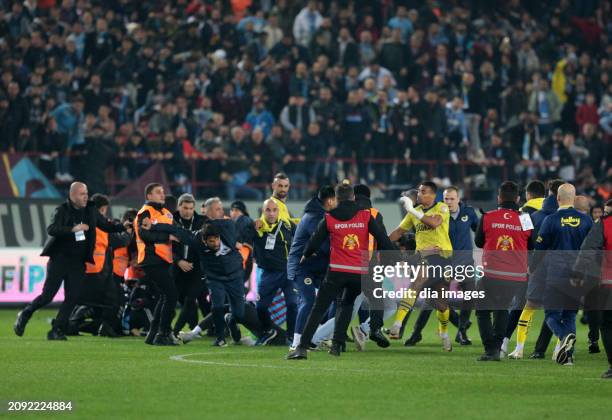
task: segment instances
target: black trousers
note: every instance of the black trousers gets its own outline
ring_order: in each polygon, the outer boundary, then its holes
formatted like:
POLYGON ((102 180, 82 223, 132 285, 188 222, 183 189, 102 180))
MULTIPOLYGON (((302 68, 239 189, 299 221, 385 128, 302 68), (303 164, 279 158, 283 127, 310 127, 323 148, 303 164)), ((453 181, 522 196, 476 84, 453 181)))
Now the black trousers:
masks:
POLYGON ((308 348, 314 334, 321 321, 325 315, 331 303, 335 300, 339 293, 343 294, 336 312, 333 341, 338 344, 343 344, 346 340, 346 330, 351 320, 352 312, 355 299, 361 292, 361 275, 359 274, 329 271, 324 279, 301 336, 300 345, 303 348, 308 348))
POLYGON ((481 338, 486 354, 493 355, 499 353, 503 339, 505 335, 509 314, 508 310, 515 295, 525 289, 520 282, 509 281, 485 277, 480 280, 477 289, 485 292, 485 297, 482 301, 477 303, 476 315, 478 323, 481 338))
POLYGON ((159 291, 159 297, 155 308, 153 320, 151 324, 151 330, 157 330, 164 335, 171 331, 171 322, 174 317, 177 298, 177 290, 171 272, 171 264, 161 264, 151 265, 143 267, 147 281, 153 283, 159 291))
POLYGON ((601 336, 604 347, 606 352, 609 365, 612 370, 612 310, 605 310, 601 312, 601 336))
POLYGON ((181 310, 174 326, 174 332, 182 330, 185 324, 189 324, 190 328, 194 328, 197 323, 197 308, 198 310, 197 300, 198 296, 202 293, 203 287, 202 277, 200 271, 196 268, 189 272, 184 272, 174 264, 172 268, 178 294, 178 300, 181 304, 181 310))
POLYGON ((47 271, 42 293, 24 308, 24 312, 31 316, 35 311, 45 306, 51 302, 59 290, 60 287, 64 281, 64 300, 61 304, 58 313, 54 322, 54 326, 64 332, 67 332, 69 318, 77 302, 79 291, 83 284, 85 277, 85 266, 84 262, 71 260, 63 258, 56 258, 54 257, 49 259, 47 266, 47 271))

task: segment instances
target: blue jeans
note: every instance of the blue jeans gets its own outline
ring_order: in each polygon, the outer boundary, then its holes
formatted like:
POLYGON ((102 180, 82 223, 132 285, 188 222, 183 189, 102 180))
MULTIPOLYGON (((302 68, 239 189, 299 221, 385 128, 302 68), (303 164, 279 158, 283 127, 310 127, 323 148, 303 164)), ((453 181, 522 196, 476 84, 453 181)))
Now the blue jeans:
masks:
POLYGON ((565 310, 545 310, 545 321, 553 333, 560 339, 562 339, 571 333, 576 334, 576 318, 577 310, 565 310))
POLYGON ((295 278, 295 283, 299 293, 299 304, 295 327, 295 333, 301 334, 316 297, 316 291, 320 286, 321 278, 322 277, 308 274, 298 274, 295 278))
POLYGON ((256 306, 259 319, 262 324, 262 328, 267 331, 273 328, 272 321, 268 309, 271 304, 274 297, 279 289, 282 291, 285 299, 286 311, 287 337, 289 338, 293 336, 295 325, 297 310, 297 303, 298 295, 295 287, 295 283, 287 278, 287 271, 272 271, 263 269, 261 273, 261 278, 258 287, 258 296, 256 306))

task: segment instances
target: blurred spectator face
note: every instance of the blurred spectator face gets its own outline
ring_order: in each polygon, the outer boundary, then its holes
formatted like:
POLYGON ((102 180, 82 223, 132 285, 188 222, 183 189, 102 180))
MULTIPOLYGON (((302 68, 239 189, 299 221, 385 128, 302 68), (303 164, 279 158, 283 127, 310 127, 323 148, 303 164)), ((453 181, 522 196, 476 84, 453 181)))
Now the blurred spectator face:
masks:
POLYGON ((292 131, 291 129, 290 138, 290 139, 296 143, 300 142, 302 138, 302 134, 300 130, 296 128, 295 127, 292 131))
POLYGON ((231 132, 231 133, 233 140, 239 143, 243 140, 244 136, 244 130, 240 127, 234 127, 231 132))
POLYGON ((406 12, 407 12, 405 7, 403 6, 398 6, 397 11, 396 13, 397 17, 401 18, 405 18, 406 16, 406 12))
POLYGON ((590 93, 586 95, 586 103, 591 106, 595 104, 595 95, 592 93, 590 93))
POLYGON ((563 145, 567 148, 569 148, 573 146, 575 142, 574 134, 568 133, 564 136, 563 141, 563 145))
POLYGON ((372 37, 370 32, 368 31, 363 31, 360 36, 360 42, 364 44, 368 44, 372 42, 372 37))
POLYGON ((314 122, 313 122, 309 124, 308 129, 308 134, 313 137, 318 135, 320 131, 320 127, 318 123, 314 122))
POLYGON ((364 89, 369 92, 371 92, 375 90, 376 86, 374 79, 370 78, 369 78, 365 80, 364 85, 364 89))
POLYGON ((369 15, 366 15, 364 19, 364 26, 370 28, 374 26, 374 20, 373 16, 369 15))
POLYGON ((83 99, 79 97, 72 101, 72 106, 75 112, 79 114, 83 112, 84 104, 83 99))
POLYGON ((99 88, 101 84, 101 79, 99 75, 95 74, 91 77, 91 80, 90 82, 93 88, 99 88))
POLYGON ((401 29, 397 28, 394 28, 391 34, 391 38, 394 43, 401 43, 402 40, 401 35, 401 29))
POLYGON ((180 139, 184 139, 187 138, 187 129, 183 126, 178 126, 176 130, 176 138, 180 139))
POLYGON ((458 110, 462 108, 463 104, 463 102, 461 98, 459 97, 454 97, 452 101, 452 107, 456 110, 458 110))
POLYGON ((463 84, 467 86, 471 86, 474 82, 474 77, 472 73, 468 72, 467 72, 463 74, 463 84))
POLYGON ((349 40, 350 38, 350 34, 349 30, 345 27, 342 27, 339 33, 339 38, 343 41, 345 42, 349 40))
POLYGON ((331 92, 329 88, 325 87, 324 87, 320 89, 319 96, 320 99, 325 102, 329 101, 331 98, 331 92))
POLYGON ((590 123, 586 123, 583 127, 583 136, 587 138, 590 138, 594 136, 596 132, 596 127, 594 124, 590 123))
POLYGON ((14 82, 11 82, 8 87, 8 93, 10 98, 12 99, 16 98, 19 94, 20 89, 18 84, 14 82))
POLYGON ((172 143, 175 141, 175 137, 173 132, 171 131, 167 131, 164 133, 163 140, 164 142, 168 143, 172 143))
POLYGON ((263 131, 259 128, 254 129, 251 136, 253 141, 256 145, 259 145, 263 143, 264 138, 263 131))
POLYGON ((98 19, 96 22, 96 28, 97 32, 102 33, 107 32, 108 28, 108 26, 106 20, 102 19, 98 19))
POLYGON ((282 127, 278 125, 274 125, 272 128, 271 132, 271 136, 275 138, 280 138, 283 136, 283 132, 282 127))

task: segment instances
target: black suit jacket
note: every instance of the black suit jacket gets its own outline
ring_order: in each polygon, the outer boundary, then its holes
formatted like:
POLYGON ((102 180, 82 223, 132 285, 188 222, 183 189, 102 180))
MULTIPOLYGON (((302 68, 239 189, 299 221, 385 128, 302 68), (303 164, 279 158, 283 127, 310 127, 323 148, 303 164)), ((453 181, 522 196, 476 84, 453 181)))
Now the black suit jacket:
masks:
MULTIPOLYGON (((41 256, 53 257, 60 241, 71 240, 73 226, 70 217, 70 206, 72 205, 68 199, 55 209, 51 223, 47 228, 47 233, 49 236, 41 254, 41 256)), ((125 230, 122 224, 114 223, 106 219, 98 210, 92 201, 88 201, 85 211, 86 211, 89 230, 86 236, 86 247, 87 251, 86 258, 87 262, 94 263, 93 255, 96 239, 96 226, 107 233, 122 232, 125 230)))

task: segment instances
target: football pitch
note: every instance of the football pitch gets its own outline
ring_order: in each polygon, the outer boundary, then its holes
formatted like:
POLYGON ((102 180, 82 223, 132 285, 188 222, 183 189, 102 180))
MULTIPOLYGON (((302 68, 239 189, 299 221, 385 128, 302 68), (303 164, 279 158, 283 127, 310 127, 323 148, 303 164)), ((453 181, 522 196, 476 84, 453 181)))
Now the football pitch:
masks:
MULTIPOLYGON (((68 342, 47 342, 46 335, 54 311, 46 310, 35 313, 22 338, 16 337, 11 329, 17 310, 0 310, 0 386, 1 416, 23 417, 122 418, 291 419, 432 418, 533 419, 556 418, 610 419, 612 415, 612 380, 598 379, 607 366, 604 353, 592 355, 586 350, 587 328, 579 325, 574 367, 562 367, 550 360, 551 347, 545 360, 529 360, 493 362, 475 362, 482 350, 475 322, 469 333, 475 345, 463 347, 456 345, 451 353, 443 352, 435 332, 436 324, 432 318, 424 334, 424 340, 415 347, 405 348, 402 342, 394 342, 389 349, 380 349, 369 341, 365 352, 356 352, 351 343, 341 358, 335 358, 323 352, 311 352, 307 361, 285 361, 286 347, 251 348, 231 345, 223 349, 213 348, 211 338, 206 338, 178 347, 148 347, 138 338, 111 339, 86 336, 69 338, 68 342), (71 413, 7 412, 7 401, 72 401, 71 413)), ((525 351, 531 352, 539 329, 541 314, 537 314, 525 351)), ((414 316, 406 329, 411 332, 414 316)))

